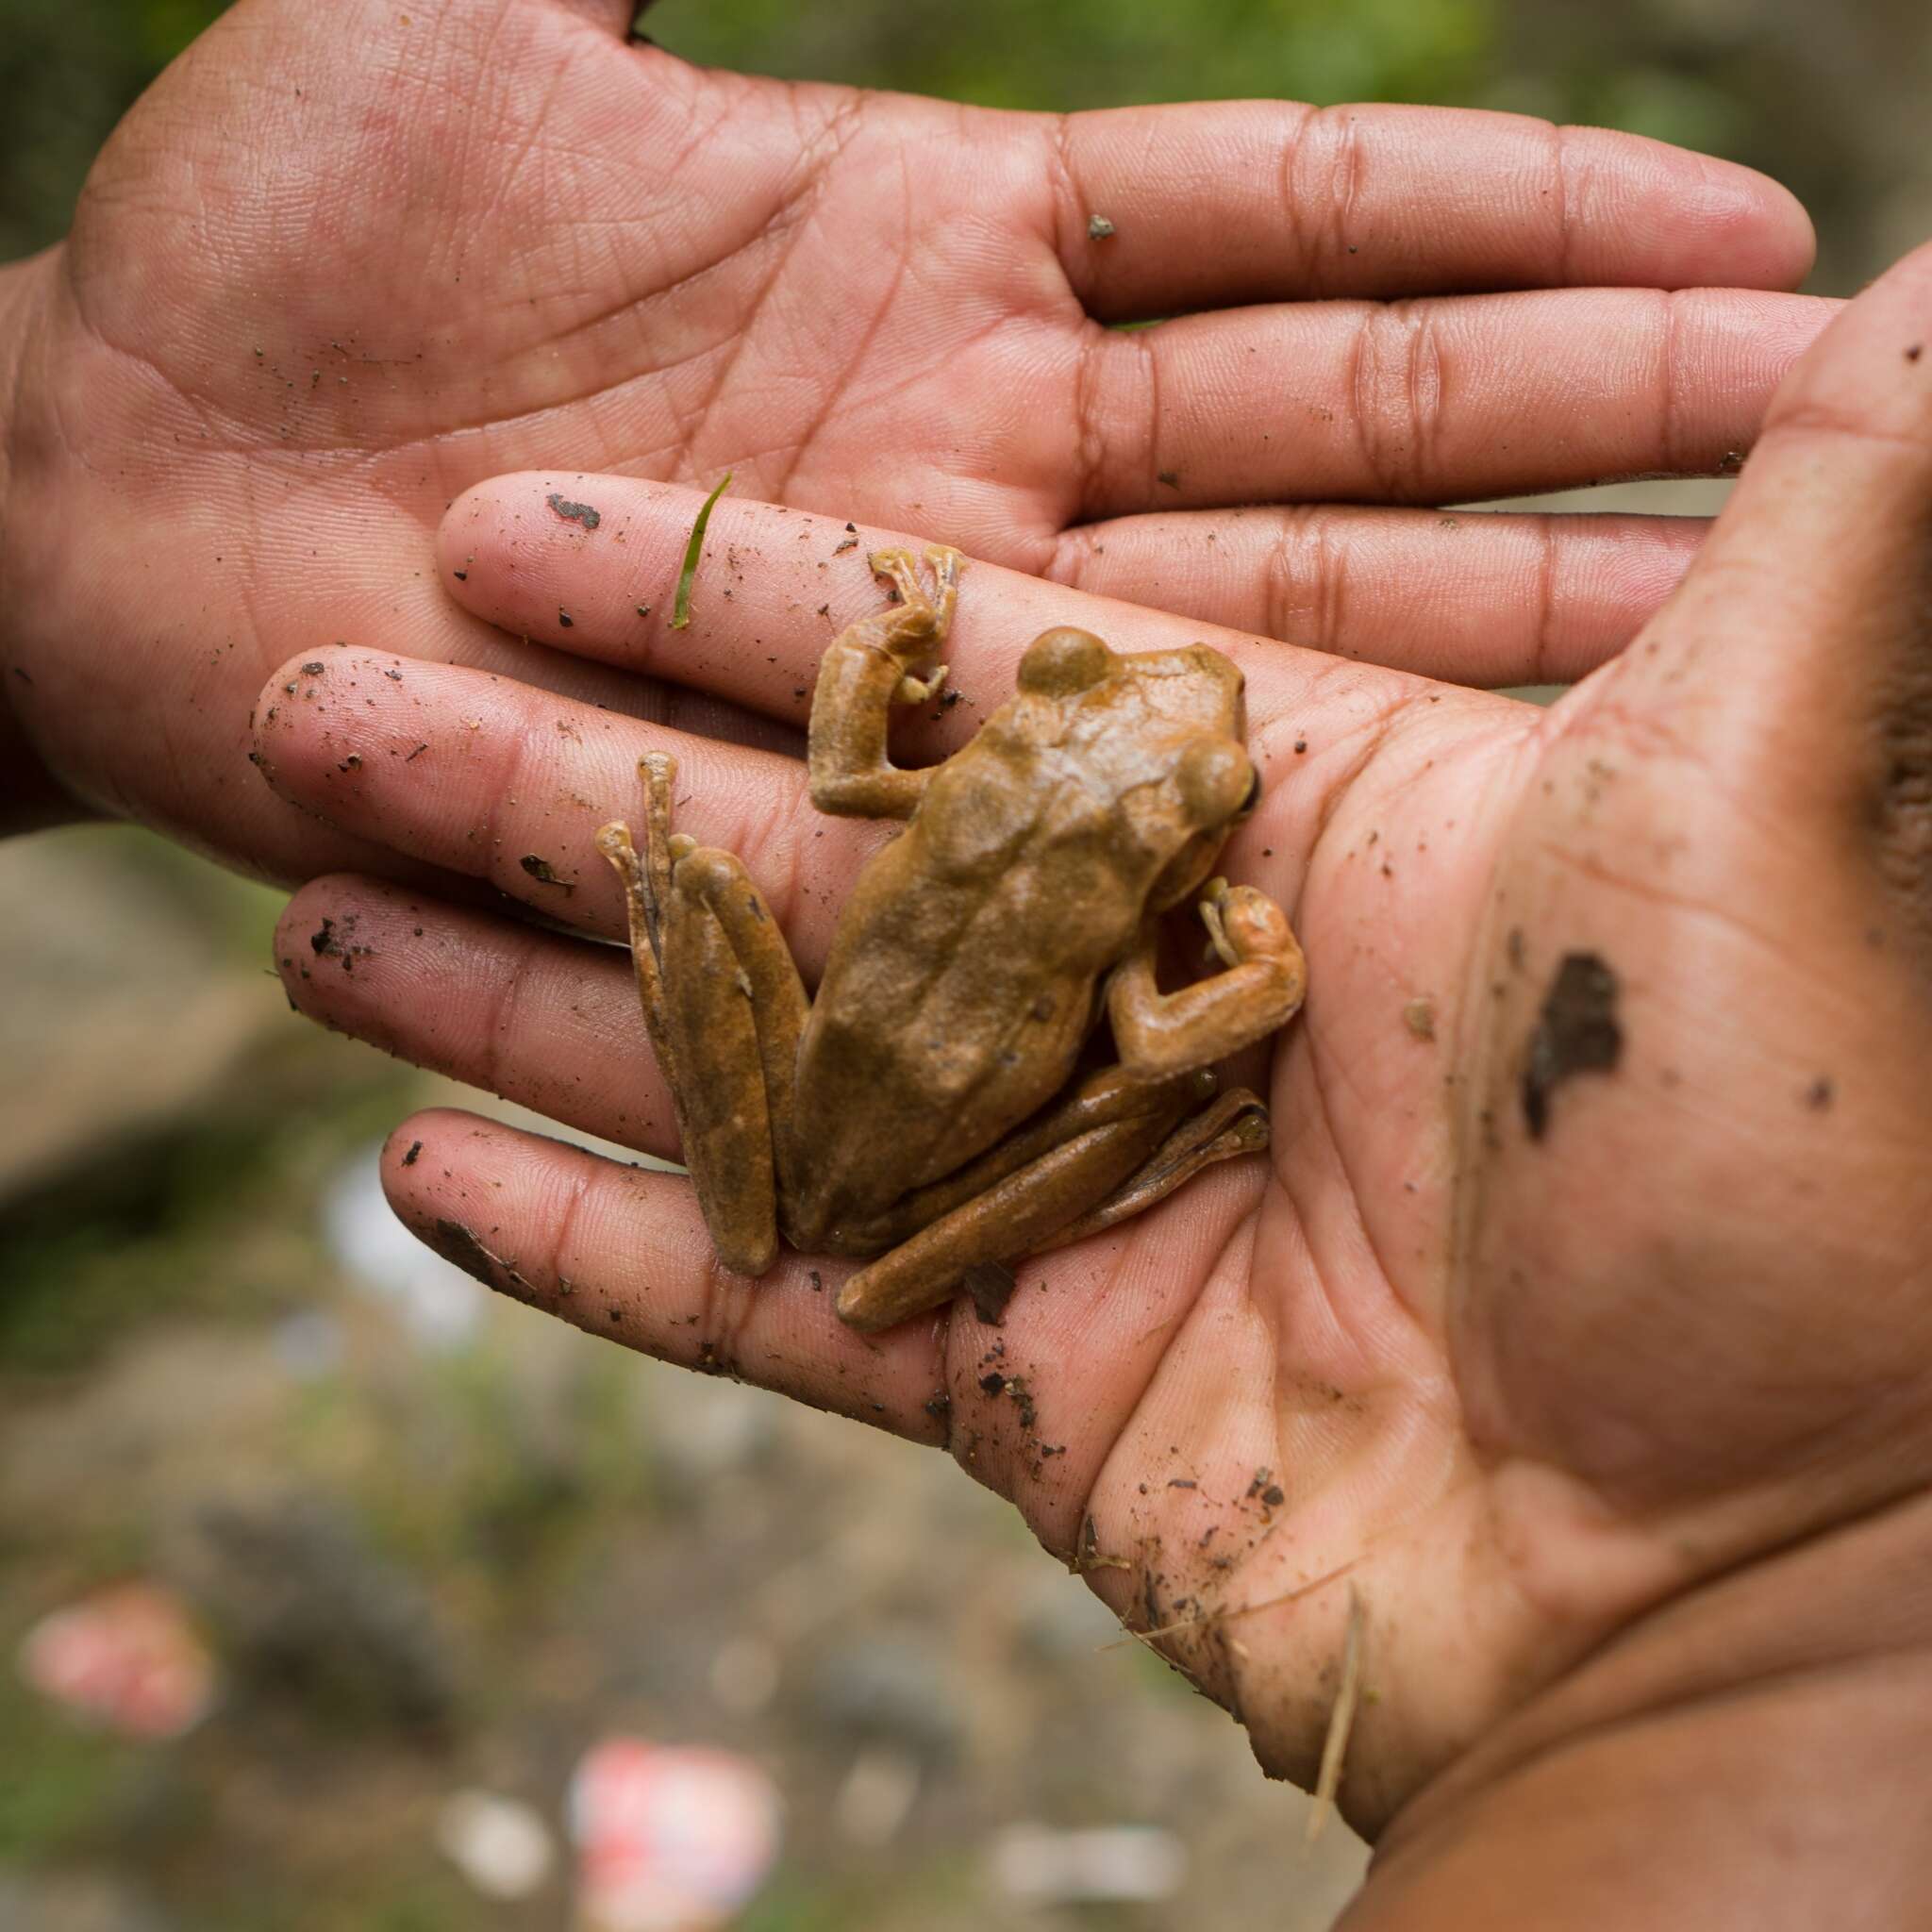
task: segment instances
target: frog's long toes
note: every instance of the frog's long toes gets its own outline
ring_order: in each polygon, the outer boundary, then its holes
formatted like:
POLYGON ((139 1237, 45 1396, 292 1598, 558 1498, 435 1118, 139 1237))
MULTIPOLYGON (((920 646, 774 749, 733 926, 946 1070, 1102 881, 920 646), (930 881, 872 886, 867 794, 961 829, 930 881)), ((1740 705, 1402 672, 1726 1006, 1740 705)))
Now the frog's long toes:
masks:
POLYGON ((1210 962, 1217 958, 1224 966, 1235 967, 1242 962, 1230 939, 1227 930, 1225 908, 1229 894, 1228 881, 1222 876, 1208 882, 1198 902, 1198 910, 1208 936, 1208 958, 1210 962))

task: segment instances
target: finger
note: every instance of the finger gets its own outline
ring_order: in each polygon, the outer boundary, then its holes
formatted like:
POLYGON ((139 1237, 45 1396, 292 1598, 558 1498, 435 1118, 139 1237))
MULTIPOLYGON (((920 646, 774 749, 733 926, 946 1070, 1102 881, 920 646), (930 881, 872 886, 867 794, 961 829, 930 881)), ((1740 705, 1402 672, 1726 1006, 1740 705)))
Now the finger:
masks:
POLYGON ((1833 305, 1806 297, 1705 290, 1682 292, 1577 290, 1382 304, 1338 302, 1192 315, 1143 332, 1096 331, 1088 339, 1082 514, 1088 520, 1152 508, 1265 501, 1445 502, 1525 493, 1643 475, 1717 474, 1734 468, 1751 445, 1775 385, 1830 319, 1833 305))
MULTIPOLYGON (((876 548, 918 541, 782 508, 721 499, 715 508, 691 600, 689 627, 675 630, 668 622, 683 555, 702 497, 689 489, 626 477, 520 473, 477 485, 451 506, 438 539, 441 577, 458 600, 491 624, 588 658, 685 682, 728 704, 802 722, 808 711, 811 681, 825 645, 852 621, 879 609, 887 593, 866 561, 876 548), (556 511, 554 500, 573 506, 591 499, 600 515, 594 531, 556 511)), ((968 564, 953 628, 944 647, 958 701, 941 707, 937 719, 918 708, 894 722, 894 734, 915 758, 958 744, 1010 692, 1016 662, 1029 640, 1055 625, 1091 628, 1120 650, 1153 650, 1204 640, 1236 658, 1248 675, 1251 718, 1301 703, 1332 664, 1316 651, 1280 645, 975 561, 968 564)), ((1417 691, 1409 678, 1366 675, 1354 694, 1367 702, 1398 703, 1417 691)))
POLYGON ((398 1216, 425 1242, 491 1288, 592 1333, 703 1373, 726 1374, 927 1443, 944 1441, 943 1374, 935 1336, 941 1318, 863 1339, 835 1318, 835 1274, 786 1253, 770 1274, 756 1283, 720 1270, 686 1177, 622 1166, 575 1148, 464 1113, 438 1109, 408 1120, 391 1137, 381 1158, 384 1187, 398 1216))
POLYGON ((1853 823, 1888 880, 1905 890, 1915 919, 1932 923, 1932 829, 1924 801, 1932 794, 1932 246, 1896 266, 1846 310, 1776 396, 1759 446, 1681 594, 1657 623, 1633 689, 1695 692, 1701 702, 1678 718, 1679 728, 1721 733, 1727 757, 1760 761, 1767 797, 1810 796, 1838 826, 1853 823))
MULTIPOLYGON (((391 1136, 382 1158, 384 1186, 396 1213, 424 1241, 491 1287, 583 1329, 705 1374, 724 1374, 950 1451, 980 1479, 1015 1499, 1044 1541, 1071 1557, 1084 1509, 1129 1418, 1152 1397, 1185 1437, 1201 1396, 1175 1409, 1176 1391, 1158 1382, 1161 1363, 1198 1308, 1208 1324, 1195 1344, 1225 1360, 1228 1326, 1247 1327, 1236 1271, 1264 1177, 1262 1162, 1241 1161, 1201 1176, 1143 1220, 1021 1268, 1021 1282, 999 1328, 981 1324, 967 1304, 863 1338, 836 1319, 836 1291, 854 1264, 782 1255, 774 1271, 754 1283, 720 1270, 686 1177, 625 1167, 561 1143, 457 1111, 415 1115, 391 1136)), ((1162 1460, 1164 1475, 1186 1470, 1178 1449, 1162 1460)))
MULTIPOLYGON (((336 645, 285 668, 271 683, 258 712, 255 757, 263 774, 280 794, 340 827, 493 887, 546 918, 609 938, 622 938, 626 924, 617 881, 593 843, 600 824, 637 814, 641 803, 636 761, 646 749, 669 750, 679 760, 679 824, 710 842, 758 855, 769 877, 796 878, 799 841, 831 826, 834 845, 860 843, 864 828, 838 820, 808 824, 803 761, 637 721, 466 666, 425 663, 336 645)), ((797 911, 796 891, 774 896, 782 917, 797 911)))
POLYGON ((1324 506, 1304 510, 1257 508, 1122 518, 1066 531, 1043 574, 1074 588, 1450 682, 1494 687, 1574 681, 1619 652, 1674 591, 1696 554, 1707 525, 1703 518, 1386 510, 1324 506))
MULTIPOLYGON (((1497 686, 1570 680, 1617 652, 1679 583, 1705 527, 1700 520, 1390 510, 1325 506, 1305 510, 1249 509, 1124 518, 1066 531, 1040 572, 1077 591, 1447 681, 1497 686)), ((881 539, 858 527, 722 500, 714 512, 688 631, 670 633, 664 622, 697 497, 634 479, 528 475, 493 479, 453 506, 440 541, 445 580, 456 595, 494 625, 590 655, 702 681, 739 703, 798 718, 820 649, 850 620, 876 608, 881 594, 862 558, 881 539), (553 509, 582 496, 601 507, 595 533, 553 509)), ((974 567, 957 637, 972 635, 987 572, 974 567)), ((964 677, 961 645, 947 645, 964 677)))
POLYGON ((583 1132, 664 1158, 677 1158, 678 1141, 671 1099, 646 1043, 629 956, 618 947, 589 943, 366 877, 338 874, 309 883, 292 897, 277 924, 274 958, 291 1005, 307 1017, 413 1064, 511 1100, 583 1132))
POLYGON ((1055 128, 1060 258, 1090 312, 1104 319, 1175 314, 1189 308, 1305 297, 1403 295, 1557 286, 1795 288, 1809 270, 1815 246, 1810 222, 1790 192, 1755 171, 1630 135, 1488 112, 1365 104, 1316 109, 1300 104, 1254 101, 1115 109, 1074 115, 1055 128))

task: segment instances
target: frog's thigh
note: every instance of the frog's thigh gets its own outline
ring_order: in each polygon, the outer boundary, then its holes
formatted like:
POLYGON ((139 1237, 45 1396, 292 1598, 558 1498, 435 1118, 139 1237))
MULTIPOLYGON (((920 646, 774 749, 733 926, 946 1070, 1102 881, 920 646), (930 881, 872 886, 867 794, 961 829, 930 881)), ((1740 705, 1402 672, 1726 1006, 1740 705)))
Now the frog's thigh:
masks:
POLYGON ((701 849, 681 856, 675 868, 661 932, 662 1014, 671 1047, 683 1151, 714 1246, 724 1266, 739 1274, 759 1276, 771 1268, 777 1252, 777 1215, 773 1128, 756 1008, 757 980, 738 956, 726 923, 711 900, 728 891, 737 862, 730 855, 701 849))
POLYGON ((1059 1103, 1015 1130, 959 1171, 908 1193, 875 1217, 846 1231, 854 1238, 840 1252, 876 1257, 983 1194, 1043 1155, 1095 1129, 1158 1112, 1169 1124, 1215 1093, 1217 1083, 1209 1071, 1198 1070, 1169 1080, 1149 1082, 1112 1065, 1089 1075, 1059 1103))
POLYGON ((839 1299, 839 1315, 852 1326, 868 1331, 885 1328, 943 1302, 955 1293, 966 1270, 985 1262, 1008 1260, 1039 1248, 1058 1229, 1108 1197, 1146 1161, 1167 1136, 1181 1103, 1177 1094, 1173 1104, 1098 1126, 1064 1141, 925 1227, 847 1280, 839 1299))
POLYGON ((1148 1210, 1210 1164, 1267 1149, 1269 1135, 1267 1106, 1251 1091, 1238 1088, 1224 1094, 1176 1126, 1147 1161, 1095 1208, 1037 1245, 1034 1254, 1064 1246, 1148 1210))

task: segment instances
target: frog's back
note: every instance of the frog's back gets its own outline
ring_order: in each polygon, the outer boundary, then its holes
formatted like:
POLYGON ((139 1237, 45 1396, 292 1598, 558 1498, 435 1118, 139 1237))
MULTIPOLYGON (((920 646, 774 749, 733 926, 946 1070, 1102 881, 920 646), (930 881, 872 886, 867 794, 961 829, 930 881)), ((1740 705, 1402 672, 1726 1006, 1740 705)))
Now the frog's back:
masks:
POLYGON ((796 1117, 811 1125, 799 1149, 808 1202, 831 1223, 876 1210, 982 1153, 1059 1091, 1091 1028, 1097 980, 1128 948, 1139 924, 1149 858, 1124 841, 1114 801, 1041 757, 960 761, 936 774, 919 816, 867 865, 845 909, 802 1045, 796 1117))
POLYGON ((1130 948, 1166 866, 1201 827, 1186 774, 1197 746, 1230 752, 1241 766, 1239 670, 1208 647, 1120 657, 1083 632, 1048 632, 1021 663, 1020 689, 931 778, 907 830, 869 862, 846 906, 801 1045, 796 1112, 800 1224, 808 1233, 867 1217, 983 1153, 1064 1088, 1092 1023, 1097 982, 1130 948))

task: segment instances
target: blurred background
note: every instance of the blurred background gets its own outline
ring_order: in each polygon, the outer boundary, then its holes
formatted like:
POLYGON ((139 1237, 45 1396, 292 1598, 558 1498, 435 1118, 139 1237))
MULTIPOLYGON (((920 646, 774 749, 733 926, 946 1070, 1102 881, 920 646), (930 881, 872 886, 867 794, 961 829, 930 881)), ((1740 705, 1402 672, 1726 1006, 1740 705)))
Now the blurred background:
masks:
MULTIPOLYGON (((1119 1632, 999 1504, 941 1460, 719 1381, 691 1381, 487 1296, 396 1235, 373 1186, 373 1146, 400 1113, 454 1091, 291 1020, 265 963, 275 899, 136 832, 90 826, 0 846, 0 1932, 422 1932, 568 1924, 565 1791, 599 1742, 627 1737, 731 1755, 652 1761, 670 1798, 702 1779, 739 1831, 717 1854, 755 1893, 736 1923, 766 1932, 936 1932, 986 1924, 1315 1932, 1349 1895, 1363 1854, 1338 1826, 1306 1846, 1303 1801, 1257 1777, 1239 1731, 1119 1632), (771 1796, 783 1803, 783 1844, 765 1870, 771 1796)), ((1726 155, 1782 177, 1813 209, 1824 242, 1814 290, 1843 294, 1932 230, 1932 27, 1914 0, 1097 0, 661 1, 649 31, 692 59, 1038 108, 1240 94, 1449 102, 1613 125, 1726 155)), ((201 0, 0 0, 0 258, 58 241, 92 156, 126 105, 221 8, 201 0)), ((1571 498, 1708 509, 1720 484, 1571 498)), ((593 1797, 637 1769, 608 1752, 592 1762, 593 1797)))

